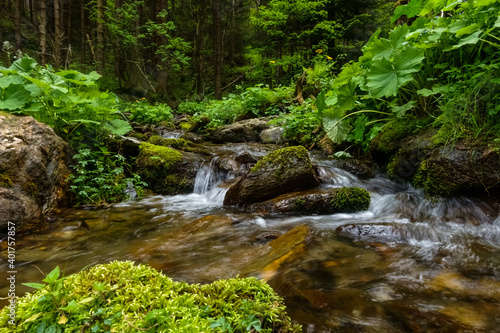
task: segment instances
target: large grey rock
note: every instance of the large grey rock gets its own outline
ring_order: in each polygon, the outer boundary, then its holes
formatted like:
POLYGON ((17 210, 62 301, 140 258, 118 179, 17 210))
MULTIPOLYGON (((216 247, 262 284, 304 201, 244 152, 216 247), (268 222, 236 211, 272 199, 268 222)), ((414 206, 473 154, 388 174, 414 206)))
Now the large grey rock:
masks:
POLYGON ((224 201, 224 205, 245 205, 264 201, 285 193, 317 187, 319 185, 319 181, 316 176, 315 170, 310 161, 307 150, 301 146, 284 148, 273 151, 257 162, 257 164, 246 174, 233 183, 226 194, 224 201))
POLYGON ((279 127, 274 127, 272 128, 266 129, 261 132, 259 136, 261 142, 264 143, 276 144, 280 144, 284 142, 283 132, 284 132, 283 128, 279 127))
POLYGON ((232 142, 236 143, 243 142, 260 142, 259 134, 265 129, 269 128, 268 123, 270 119, 268 118, 256 118, 254 119, 243 120, 214 130, 205 135, 203 139, 217 143, 221 143, 232 142))
POLYGON ((13 222, 19 225, 23 225, 23 229, 30 229, 29 225, 40 225, 44 220, 44 215, 54 209, 64 201, 67 188, 67 178, 69 171, 66 163, 70 147, 48 126, 40 123, 31 117, 18 117, 0 111, 0 223, 2 230, 6 230, 3 226, 8 222, 13 222))

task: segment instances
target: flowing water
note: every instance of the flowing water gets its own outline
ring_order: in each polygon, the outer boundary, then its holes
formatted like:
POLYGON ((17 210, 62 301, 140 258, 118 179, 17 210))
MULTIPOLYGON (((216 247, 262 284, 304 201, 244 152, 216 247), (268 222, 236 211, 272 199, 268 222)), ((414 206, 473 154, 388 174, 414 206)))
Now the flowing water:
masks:
MULTIPOLYGON (((149 264, 175 279, 196 283, 207 283, 217 279, 239 276, 255 276, 266 279, 285 300, 292 319, 304 326, 304 332, 500 332, 500 222, 498 201, 457 198, 434 202, 426 200, 420 190, 394 183, 380 176, 369 180, 361 180, 343 170, 335 168, 332 161, 313 157, 325 187, 360 186, 370 191, 372 199, 369 210, 352 214, 339 214, 319 216, 277 215, 261 215, 221 205, 227 190, 218 184, 239 174, 233 157, 246 152, 257 159, 273 148, 258 145, 236 144, 214 148, 218 155, 199 169, 193 194, 170 196, 154 196, 115 205, 106 209, 67 209, 59 215, 50 232, 22 237, 17 239, 17 294, 21 296, 28 288, 20 285, 24 282, 39 282, 43 277, 39 270, 46 273, 58 265, 68 274, 77 272, 89 265, 117 260, 131 260, 149 264), (268 241, 300 225, 307 225, 310 231, 303 244, 270 265, 259 265, 259 258, 269 253, 268 241), (215 228, 197 229, 183 227, 201 218, 224 221, 215 228)), ((6 296, 8 286, 1 280, 0 293, 6 296)), ((0 269, 6 272, 6 261, 3 255, 0 269)))

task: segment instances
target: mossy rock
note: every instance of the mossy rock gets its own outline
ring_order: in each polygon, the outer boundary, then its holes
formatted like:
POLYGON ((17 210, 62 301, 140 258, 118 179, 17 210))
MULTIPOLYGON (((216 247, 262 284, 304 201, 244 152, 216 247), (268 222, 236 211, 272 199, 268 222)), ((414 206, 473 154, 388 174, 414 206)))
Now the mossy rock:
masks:
POLYGON ((265 201, 286 193, 318 187, 319 183, 315 170, 310 161, 307 150, 301 146, 294 146, 275 150, 259 160, 251 170, 232 185, 226 194, 224 201, 224 205, 243 205, 256 203, 265 201))
POLYGON ((305 214, 322 214, 349 213, 366 210, 369 208, 371 198, 369 192, 364 189, 356 187, 346 187, 343 188, 311 190, 284 194, 267 201, 249 206, 250 211, 262 213, 282 213, 305 214))
POLYGON ((181 138, 177 139, 169 138, 163 138, 156 135, 151 137, 147 142, 156 145, 171 147, 175 149, 187 152, 190 152, 198 154, 207 156, 211 155, 209 151, 190 141, 181 138))
POLYGON ((0 175, 0 187, 9 188, 13 187, 13 183, 10 176, 8 174, 4 173, 3 173, 1 174, 0 175))
POLYGON ((174 194, 189 193, 193 190, 195 173, 193 170, 195 169, 189 162, 184 160, 182 154, 178 151, 168 147, 155 145, 150 143, 141 143, 139 156, 136 162, 136 168, 138 173, 145 182, 156 192, 162 194, 174 194))
POLYGON ((424 192, 427 196, 433 197, 438 196, 448 196, 454 193, 458 188, 458 184, 452 181, 451 183, 449 180, 449 171, 445 170, 441 165, 437 165, 432 163, 429 165, 428 161, 423 161, 420 166, 411 183, 416 187, 423 188, 424 192))
POLYGON ((117 261, 104 265, 98 265, 60 280, 58 268, 46 276, 55 281, 33 293, 17 299, 16 316, 9 325, 9 308, 4 308, 0 314, 0 332, 35 332, 39 331, 70 332, 92 331, 97 332, 134 332, 150 330, 156 332, 221 332, 221 327, 215 323, 226 325, 236 332, 246 331, 246 322, 254 322, 253 329, 260 329, 260 332, 301 332, 299 325, 293 325, 285 310, 283 300, 266 283, 253 278, 221 280, 206 285, 190 284, 175 281, 146 265, 136 265, 129 261, 122 262, 117 261))

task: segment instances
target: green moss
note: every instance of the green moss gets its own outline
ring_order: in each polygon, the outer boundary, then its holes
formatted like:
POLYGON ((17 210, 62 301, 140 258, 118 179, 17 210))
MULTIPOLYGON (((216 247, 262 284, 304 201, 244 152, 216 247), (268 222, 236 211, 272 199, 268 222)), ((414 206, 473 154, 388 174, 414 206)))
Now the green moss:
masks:
POLYGON ((267 169, 274 168, 279 172, 281 170, 285 170, 288 168, 293 168, 294 161, 299 160, 306 160, 310 167, 310 162, 307 150, 302 146, 292 146, 294 147, 289 147, 278 149, 268 154, 257 162, 251 170, 252 173, 256 173, 263 169, 267 169))
POLYGON ((433 147, 437 147, 445 145, 459 138, 460 135, 454 127, 449 123, 444 123, 437 132, 431 139, 431 140, 433 147))
POLYGON ((283 300, 266 283, 253 278, 221 280, 206 285, 190 284, 175 281, 148 266, 142 265, 135 266, 131 261, 121 262, 116 261, 105 265, 100 265, 59 280, 58 268, 48 275, 46 281, 51 276, 55 281, 32 294, 17 299, 15 325, 9 325, 9 310, 6 306, 0 314, 0 332, 32 332, 43 331, 43 327, 51 327, 50 331, 79 332, 87 331, 104 332, 136 332, 143 331, 166 332, 220 332, 221 328, 213 323, 217 322, 229 325, 232 331, 239 332, 247 331, 245 323, 254 319, 263 333, 280 332, 301 332, 300 326, 292 324, 285 311, 283 300))
POLYGON ((0 174, 0 187, 6 188, 10 188, 13 187, 13 183, 9 175, 5 173, 1 173, 3 174, 0 174))
POLYGON ((133 132, 129 134, 129 136, 139 139, 139 140, 144 141, 148 140, 148 136, 142 133, 138 132, 133 132))
POLYGON ((422 162, 413 179, 412 184, 416 187, 423 188, 425 194, 432 197, 435 196, 447 196, 452 194, 458 187, 456 183, 446 181, 451 178, 448 176, 448 172, 442 167, 434 163, 430 167, 426 161, 422 162))
POLYGON ((188 122, 181 122, 180 124, 179 122, 179 127, 184 130, 187 131, 191 130, 192 124, 188 122))
POLYGON ((169 138, 171 139, 162 138, 156 135, 151 137, 148 141, 148 143, 154 144, 154 145, 167 146, 177 149, 183 150, 193 145, 193 143, 189 141, 182 139, 175 139, 169 138))
POLYGON ((25 193, 29 196, 33 198, 34 198, 38 197, 39 193, 39 191, 38 187, 35 183, 31 182, 26 182, 22 184, 22 187, 25 193))
POLYGON ((390 122, 385 126, 383 131, 373 140, 372 146, 377 149, 386 153, 390 153, 396 149, 400 145, 399 141, 409 136, 418 132, 423 128, 427 128, 432 120, 429 118, 400 118, 390 122))
POLYGON ((155 145, 150 143, 141 143, 139 156, 136 162, 137 173, 140 175, 142 180, 149 184, 152 189, 157 192, 163 194, 172 194, 187 193, 191 191, 193 187, 193 180, 184 177, 182 171, 183 165, 182 163, 183 159, 182 154, 178 151, 168 147, 155 145))
POLYGON ((366 210, 368 209, 370 204, 371 198, 369 192, 365 189, 360 188, 356 187, 345 187, 343 188, 337 189, 330 194, 330 203, 336 212, 344 212, 349 213, 366 210))

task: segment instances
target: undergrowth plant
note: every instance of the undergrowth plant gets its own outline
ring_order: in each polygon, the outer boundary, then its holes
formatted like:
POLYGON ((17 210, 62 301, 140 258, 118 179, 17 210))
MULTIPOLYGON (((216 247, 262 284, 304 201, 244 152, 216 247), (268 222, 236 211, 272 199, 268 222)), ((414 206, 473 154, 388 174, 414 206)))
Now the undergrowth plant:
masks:
POLYGON ((72 332, 137 332, 141 331, 162 332, 260 332, 264 333, 279 332, 301 332, 300 326, 292 324, 285 311, 283 300, 266 283, 253 278, 221 280, 206 285, 190 284, 183 282, 176 282, 148 266, 116 261, 105 265, 99 265, 61 279, 59 268, 55 269, 46 276, 44 280, 47 284, 30 283, 25 285, 38 290, 17 299, 17 310, 14 325, 9 324, 9 309, 5 308, 0 312, 0 332, 39 332, 43 333, 72 332))
POLYGON ((142 196, 143 188, 148 185, 140 179, 140 176, 132 172, 130 166, 122 155, 108 152, 106 147, 95 148, 93 151, 83 145, 78 152, 73 158, 77 161, 77 165, 73 166, 74 172, 69 178, 70 184, 70 189, 75 196, 78 205, 96 205, 107 203, 119 202, 137 196, 142 196))
POLYGON ((363 49, 363 56, 343 68, 331 85, 319 95, 316 104, 322 115, 325 131, 334 142, 341 143, 354 135, 359 142, 368 142, 381 129, 383 124, 392 119, 409 115, 421 117, 426 116, 437 118, 436 125, 446 123, 458 130, 462 127, 476 136, 480 133, 491 134, 498 131, 500 105, 498 98, 500 89, 498 77, 499 72, 500 22, 500 2, 493 0, 456 1, 426 0, 412 0, 406 5, 397 7, 392 22, 405 15, 412 23, 397 26, 390 32, 388 38, 382 38, 379 31, 375 32, 363 49))
POLYGON ((154 105, 150 105, 148 101, 144 98, 131 103, 120 103, 120 109, 125 113, 129 111, 130 115, 129 119, 143 124, 158 124, 163 121, 171 121, 173 117, 173 112, 170 107, 166 104, 162 103, 157 103, 154 105))
POLYGON ((0 67, 0 109, 16 114, 32 115, 35 119, 51 126, 58 135, 68 140, 82 127, 88 127, 93 128, 97 131, 108 131, 113 134, 123 135, 132 129, 117 108, 118 99, 115 94, 100 91, 96 81, 101 77, 95 72, 84 74, 74 70, 55 71, 49 66, 38 66, 37 62, 28 56, 24 57, 16 61, 8 68, 0 67))

